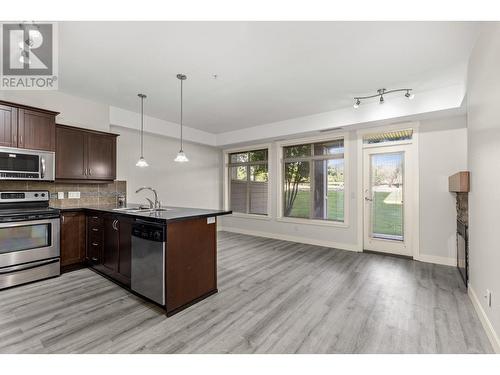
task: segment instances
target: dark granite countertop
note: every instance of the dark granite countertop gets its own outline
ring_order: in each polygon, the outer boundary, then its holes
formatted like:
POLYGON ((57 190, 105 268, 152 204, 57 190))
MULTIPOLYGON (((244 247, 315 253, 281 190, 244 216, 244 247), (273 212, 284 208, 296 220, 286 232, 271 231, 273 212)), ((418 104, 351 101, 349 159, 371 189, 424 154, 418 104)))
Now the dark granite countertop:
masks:
MULTIPOLYGON (((218 216, 231 214, 232 211, 206 209, 179 207, 163 207, 167 211, 145 212, 130 212, 119 209, 114 206, 107 205, 93 206, 61 207, 53 206, 62 212, 77 211, 95 211, 115 214, 129 216, 137 218, 166 223, 180 221, 184 220, 218 216)), ((126 207, 138 207, 138 205, 129 205, 126 207)))

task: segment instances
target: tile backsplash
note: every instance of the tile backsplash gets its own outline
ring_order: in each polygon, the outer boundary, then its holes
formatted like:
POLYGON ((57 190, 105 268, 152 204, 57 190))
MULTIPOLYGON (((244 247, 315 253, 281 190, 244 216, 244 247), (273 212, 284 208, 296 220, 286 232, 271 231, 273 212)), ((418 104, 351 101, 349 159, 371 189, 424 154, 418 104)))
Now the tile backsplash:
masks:
POLYGON ((71 207, 88 206, 117 205, 118 201, 118 196, 124 196, 126 200, 126 181, 115 181, 111 183, 103 184, 82 184, 54 182, 30 181, 0 181, 0 191, 15 190, 48 190, 50 194, 50 205, 54 207, 71 207), (80 192, 80 198, 73 199, 68 199, 68 192, 80 192), (64 199, 58 199, 58 192, 64 192, 64 199))

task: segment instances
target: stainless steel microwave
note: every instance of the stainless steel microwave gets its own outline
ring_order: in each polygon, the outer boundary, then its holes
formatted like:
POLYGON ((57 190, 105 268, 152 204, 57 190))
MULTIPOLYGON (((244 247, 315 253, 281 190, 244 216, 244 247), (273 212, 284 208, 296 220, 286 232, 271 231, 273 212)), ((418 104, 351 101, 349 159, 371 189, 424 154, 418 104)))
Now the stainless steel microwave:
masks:
POLYGON ((41 151, 16 148, 0 147, 0 180, 33 180, 54 181, 55 177, 55 153, 48 151, 41 151))

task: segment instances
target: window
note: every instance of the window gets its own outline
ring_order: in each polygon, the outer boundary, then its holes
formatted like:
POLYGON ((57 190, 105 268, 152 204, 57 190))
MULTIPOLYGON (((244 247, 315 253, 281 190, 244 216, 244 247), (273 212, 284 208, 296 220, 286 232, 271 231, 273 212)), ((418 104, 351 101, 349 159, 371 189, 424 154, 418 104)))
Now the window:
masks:
POLYGON ((268 149, 261 149, 249 151, 233 153, 229 154, 228 172, 229 174, 229 204, 230 208, 233 212, 250 214, 264 215, 268 214, 268 149))
POLYGON ((282 184, 283 212, 284 217, 298 218, 344 222, 344 138, 321 142, 283 146, 282 184))
POLYGON ((363 144, 376 144, 390 142, 402 141, 411 140, 413 135, 413 129, 404 129, 406 130, 401 130, 370 134, 363 136, 363 144))

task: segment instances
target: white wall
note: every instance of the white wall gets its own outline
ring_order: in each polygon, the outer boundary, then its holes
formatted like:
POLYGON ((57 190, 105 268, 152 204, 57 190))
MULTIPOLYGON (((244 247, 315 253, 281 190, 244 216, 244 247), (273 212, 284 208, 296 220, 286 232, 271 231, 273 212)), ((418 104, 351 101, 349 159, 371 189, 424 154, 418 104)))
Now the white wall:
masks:
MULTIPOLYGON (((144 130, 150 133, 173 138, 176 138, 180 137, 180 129, 179 124, 144 115, 144 130)), ((126 110, 111 106, 109 109, 109 121, 111 125, 116 125, 133 129, 140 129, 140 113, 126 110)), ((184 140, 211 146, 216 146, 216 135, 214 134, 185 126, 183 126, 183 138, 184 140)))
POLYGON ((499 245, 500 205, 500 65, 500 24, 492 23, 485 27, 471 55, 468 78, 468 101, 467 105, 468 117, 468 162, 471 175, 471 190, 469 195, 470 285, 469 291, 489 336, 497 351, 500 352, 500 249, 499 245), (492 307, 488 306, 485 296, 487 288, 492 291, 492 307))
POLYGON ((60 112, 56 119, 57 123, 104 131, 109 131, 109 105, 96 102, 64 93, 60 91, 8 91, 2 90, 0 93, 0 99, 22 104, 60 112))
POLYGON ((119 134, 117 146, 117 179, 127 180, 127 195, 129 203, 146 203, 144 197, 151 197, 152 193, 144 192, 136 194, 135 190, 142 186, 150 186, 156 189, 163 205, 217 209, 221 207, 221 196, 222 188, 220 170, 222 163, 220 150, 213 147, 189 143, 184 143, 184 149, 190 161, 186 163, 178 163, 173 161, 179 149, 179 141, 172 138, 144 133, 144 156, 150 165, 146 168, 139 168, 135 166, 140 154, 140 140, 138 131, 122 127, 111 126, 111 131, 119 134))
POLYGON ((466 119, 465 115, 434 120, 428 120, 420 122, 419 137, 419 172, 420 254, 422 259, 452 265, 456 264, 456 196, 448 191, 448 176, 462 170, 467 170, 467 138, 466 119))
POLYGON ((277 159, 276 157, 277 147, 276 143, 271 145, 269 165, 269 174, 271 194, 271 199, 270 216, 268 219, 258 218, 247 218, 232 216, 223 216, 219 221, 221 228, 229 230, 287 240, 314 244, 352 250, 356 250, 357 238, 357 225, 355 211, 357 207, 355 192, 355 188, 357 185, 356 162, 357 164, 356 151, 355 132, 348 132, 348 138, 345 143, 349 154, 349 167, 346 166, 346 173, 349 173, 349 189, 345 194, 346 200, 350 198, 349 217, 349 227, 339 227, 290 223, 279 221, 276 218, 278 195, 278 182, 276 178, 277 168, 277 159))
MULTIPOLYGON (((455 196, 448 192, 448 176, 458 171, 467 169, 467 136, 465 116, 456 116, 439 119, 427 120, 420 122, 419 145, 419 189, 420 231, 419 235, 420 245, 420 260, 452 265, 456 262, 455 244, 456 222, 455 196)), ((357 197, 359 190, 358 184, 356 132, 351 130, 348 134, 349 171, 349 190, 345 196, 350 199, 348 228, 304 224, 286 223, 276 220, 278 182, 274 177, 276 173, 276 144, 272 144, 270 155, 270 173, 271 207, 269 220, 230 216, 223 217, 220 221, 222 228, 228 230, 327 246, 357 251, 363 245, 358 242, 358 227, 357 197)))

